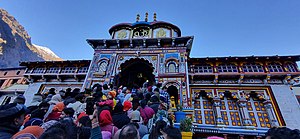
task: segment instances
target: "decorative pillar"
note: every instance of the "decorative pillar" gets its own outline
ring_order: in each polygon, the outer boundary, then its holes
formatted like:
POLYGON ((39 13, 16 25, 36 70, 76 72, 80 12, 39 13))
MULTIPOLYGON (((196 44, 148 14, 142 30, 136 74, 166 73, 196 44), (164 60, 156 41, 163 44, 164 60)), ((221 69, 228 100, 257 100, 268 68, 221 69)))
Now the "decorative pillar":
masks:
POLYGON ((250 119, 247 107, 247 101, 244 97, 240 97, 238 101, 237 101, 239 106, 240 114, 241 112, 242 121, 243 125, 247 127, 252 126, 252 123, 250 119))
POLYGON ((274 109, 273 108, 270 100, 267 100, 263 102, 264 106, 266 109, 267 114, 268 114, 271 126, 271 127, 275 127, 274 126, 276 127, 279 126, 278 121, 277 121, 275 116, 274 109))
POLYGON ((221 99, 218 97, 214 97, 213 100, 213 105, 215 109, 216 117, 217 126, 224 125, 224 121, 223 121, 220 109, 221 109, 221 99))

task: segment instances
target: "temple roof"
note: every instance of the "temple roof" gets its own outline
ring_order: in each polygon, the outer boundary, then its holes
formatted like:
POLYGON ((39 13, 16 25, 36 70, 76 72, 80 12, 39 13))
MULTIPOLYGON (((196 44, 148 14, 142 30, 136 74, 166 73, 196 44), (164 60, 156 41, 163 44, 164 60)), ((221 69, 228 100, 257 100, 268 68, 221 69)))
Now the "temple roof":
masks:
POLYGON ((181 30, 175 25, 167 22, 161 21, 145 22, 147 21, 137 21, 139 22, 129 23, 120 23, 113 26, 109 29, 109 33, 112 35, 113 32, 122 28, 132 28, 140 26, 147 26, 151 28, 158 26, 166 26, 171 28, 177 31, 179 37, 180 35, 181 37, 181 30))
POLYGON ((85 64, 90 65, 88 64, 92 61, 90 60, 67 60, 63 61, 26 61, 20 62, 20 66, 26 66, 26 67, 30 66, 39 65, 39 66, 44 65, 56 65, 56 66, 68 64, 85 64))
POLYGON ((231 61, 229 60, 236 61, 242 61, 255 60, 259 61, 260 60, 285 60, 300 61, 300 55, 295 55, 281 56, 277 55, 271 56, 257 56, 251 55, 253 56, 235 56, 219 57, 200 57, 198 58, 194 57, 189 59, 190 62, 203 61, 231 61))

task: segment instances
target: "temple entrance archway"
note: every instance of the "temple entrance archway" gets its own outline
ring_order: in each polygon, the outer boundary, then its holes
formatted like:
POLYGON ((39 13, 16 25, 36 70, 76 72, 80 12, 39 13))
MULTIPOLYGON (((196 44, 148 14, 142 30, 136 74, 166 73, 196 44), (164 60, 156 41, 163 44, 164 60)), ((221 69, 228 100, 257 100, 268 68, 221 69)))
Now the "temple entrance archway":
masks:
POLYGON ((177 87, 173 85, 170 85, 167 89, 168 94, 169 92, 170 98, 173 96, 174 96, 174 100, 176 105, 178 104, 179 100, 179 95, 177 87))
POLYGON ((133 58, 133 59, 128 60, 123 63, 120 65, 121 69, 121 71, 116 77, 116 78, 115 82, 118 87, 121 85, 132 88, 135 85, 139 85, 137 86, 142 87, 144 82, 145 83, 148 79, 149 84, 153 84, 155 80, 155 76, 153 74, 153 69, 154 71, 153 65, 146 60, 137 58, 133 58))

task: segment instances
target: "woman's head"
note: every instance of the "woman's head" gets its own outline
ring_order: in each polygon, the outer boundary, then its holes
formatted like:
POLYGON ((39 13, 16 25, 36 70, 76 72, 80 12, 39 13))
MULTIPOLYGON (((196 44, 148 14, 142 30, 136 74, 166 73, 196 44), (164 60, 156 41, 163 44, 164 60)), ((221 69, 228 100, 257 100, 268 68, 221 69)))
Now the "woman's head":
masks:
POLYGON ((139 139, 139 136, 138 127, 134 124, 131 123, 126 125, 120 130, 119 137, 119 139, 139 139))

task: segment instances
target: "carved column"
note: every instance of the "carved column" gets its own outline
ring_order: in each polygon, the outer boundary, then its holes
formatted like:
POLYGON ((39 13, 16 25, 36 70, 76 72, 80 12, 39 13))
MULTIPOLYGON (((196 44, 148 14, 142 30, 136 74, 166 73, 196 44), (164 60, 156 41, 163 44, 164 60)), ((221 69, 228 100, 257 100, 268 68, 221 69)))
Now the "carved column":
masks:
POLYGON ((238 102, 239 108, 241 114, 242 120, 243 125, 247 127, 248 126, 252 126, 252 123, 250 119, 247 107, 247 100, 243 97, 242 97, 236 102, 238 102))
POLYGON ((216 119, 216 120, 217 125, 224 125, 224 121, 223 121, 220 109, 221 109, 221 99, 218 97, 214 97, 213 100, 213 105, 215 109, 216 119))
POLYGON ((267 100, 263 102, 264 106, 266 109, 267 114, 268 114, 271 126, 271 127, 275 127, 274 126, 276 127, 280 125, 279 124, 277 120, 276 121, 275 113, 270 100, 267 100))

